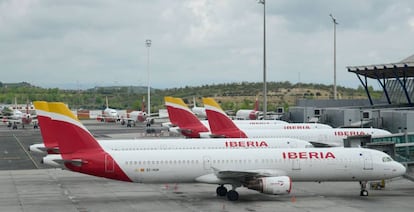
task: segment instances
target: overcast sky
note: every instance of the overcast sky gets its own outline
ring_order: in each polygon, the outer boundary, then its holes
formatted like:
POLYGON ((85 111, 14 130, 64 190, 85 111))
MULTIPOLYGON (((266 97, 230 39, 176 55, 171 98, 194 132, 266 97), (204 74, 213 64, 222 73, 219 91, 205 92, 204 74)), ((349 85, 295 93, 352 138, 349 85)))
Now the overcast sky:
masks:
MULTIPOLYGON (((0 0, 0 82, 28 82, 38 86, 81 89, 97 86, 124 85, 147 85, 147 69, 148 49, 145 44, 145 39, 151 39, 150 56, 150 85, 155 88, 167 88, 248 81, 261 82, 263 78, 263 5, 253 0, 58 0, 0 0)), ((337 20, 337 85, 356 88, 360 83, 355 75, 347 71, 346 66, 398 62, 414 53, 414 5, 412 0, 266 0, 267 81, 282 81, 333 84, 333 23, 328 14, 332 13, 337 20)), ((378 84, 374 81, 369 81, 374 87, 378 84)))

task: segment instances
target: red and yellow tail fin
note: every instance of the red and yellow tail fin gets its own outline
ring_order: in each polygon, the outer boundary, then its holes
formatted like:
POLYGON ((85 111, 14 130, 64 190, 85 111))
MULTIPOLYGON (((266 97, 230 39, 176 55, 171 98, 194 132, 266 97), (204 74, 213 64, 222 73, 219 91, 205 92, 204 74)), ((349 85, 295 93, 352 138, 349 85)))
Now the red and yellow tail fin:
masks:
POLYGON ((54 130, 46 130, 53 127, 48 105, 49 104, 45 101, 34 101, 33 104, 36 110, 37 117, 40 127, 41 134, 42 136, 45 149, 49 154, 55 154, 59 152, 58 149, 57 132, 54 130))
POLYGON ((209 129, 203 124, 201 122, 188 107, 181 98, 176 98, 168 96, 164 98, 165 102, 171 123, 178 126, 181 130, 182 134, 188 137, 200 137, 200 132, 209 132, 209 129))
MULTIPOLYGON (((42 126, 45 135, 55 137, 58 143, 60 153, 65 166, 70 170, 96 176, 130 182, 131 180, 115 160, 111 154, 107 152, 100 146, 98 142, 70 110, 66 105, 60 102, 48 102, 47 106, 49 113, 50 121, 49 119, 50 125, 42 126)), ((36 103, 39 108, 39 111, 46 111, 46 106, 44 102, 36 103)))
POLYGON ((73 153, 79 151, 85 151, 86 149, 90 149, 101 150, 100 146, 96 140, 92 135, 77 118, 69 109, 66 105, 60 102, 49 102, 48 105, 50 115, 53 121, 53 125, 52 129, 58 132, 59 136, 58 141, 60 153, 63 154, 73 153))
POLYGON ((213 98, 203 98, 203 103, 206 110, 211 132, 214 135, 218 137, 237 138, 247 138, 247 137, 244 132, 237 127, 234 123, 227 115, 213 98))

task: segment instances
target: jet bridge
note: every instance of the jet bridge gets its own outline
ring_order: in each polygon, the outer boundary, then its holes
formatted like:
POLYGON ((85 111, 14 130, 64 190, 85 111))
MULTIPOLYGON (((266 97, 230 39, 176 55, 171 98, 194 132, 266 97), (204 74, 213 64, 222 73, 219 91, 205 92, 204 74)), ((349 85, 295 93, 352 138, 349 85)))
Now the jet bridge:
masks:
POLYGON ((394 160, 398 161, 406 165, 407 169, 407 174, 404 176, 408 179, 414 181, 414 132, 405 132, 401 133, 398 133, 386 136, 379 137, 375 138, 372 138, 372 142, 369 145, 372 147, 376 146, 380 146, 385 143, 387 143, 395 145, 395 153, 394 160))

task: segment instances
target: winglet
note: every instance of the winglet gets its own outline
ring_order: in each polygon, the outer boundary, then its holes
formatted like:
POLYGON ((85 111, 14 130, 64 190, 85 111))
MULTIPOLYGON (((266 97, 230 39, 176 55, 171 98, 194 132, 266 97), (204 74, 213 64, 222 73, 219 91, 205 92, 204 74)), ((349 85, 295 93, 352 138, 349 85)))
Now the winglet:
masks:
POLYGON ((247 138, 246 134, 235 125, 234 123, 227 115, 213 98, 203 98, 204 107, 206 108, 206 111, 210 127, 212 134, 216 137, 239 138, 247 138))

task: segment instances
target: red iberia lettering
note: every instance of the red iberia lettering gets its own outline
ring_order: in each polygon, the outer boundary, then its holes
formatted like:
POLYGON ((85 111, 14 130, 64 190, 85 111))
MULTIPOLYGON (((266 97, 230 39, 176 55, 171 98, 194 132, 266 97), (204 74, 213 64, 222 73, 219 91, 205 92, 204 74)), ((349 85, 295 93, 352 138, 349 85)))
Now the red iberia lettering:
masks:
POLYGON ((282 152, 282 158, 285 159, 327 159, 331 158, 334 159, 336 158, 334 154, 331 152, 282 152))
POLYGON ((312 128, 308 125, 286 125, 285 124, 284 129, 310 129, 312 128))
POLYGON ((362 131, 335 131, 334 134, 336 136, 350 136, 365 135, 366 133, 362 131))
POLYGON ((268 125, 272 123, 269 122, 249 122, 250 125, 268 125))
POLYGON ((248 148, 267 147, 269 147, 268 146, 267 142, 263 141, 226 141, 225 143, 225 147, 235 148, 239 147, 248 148))

